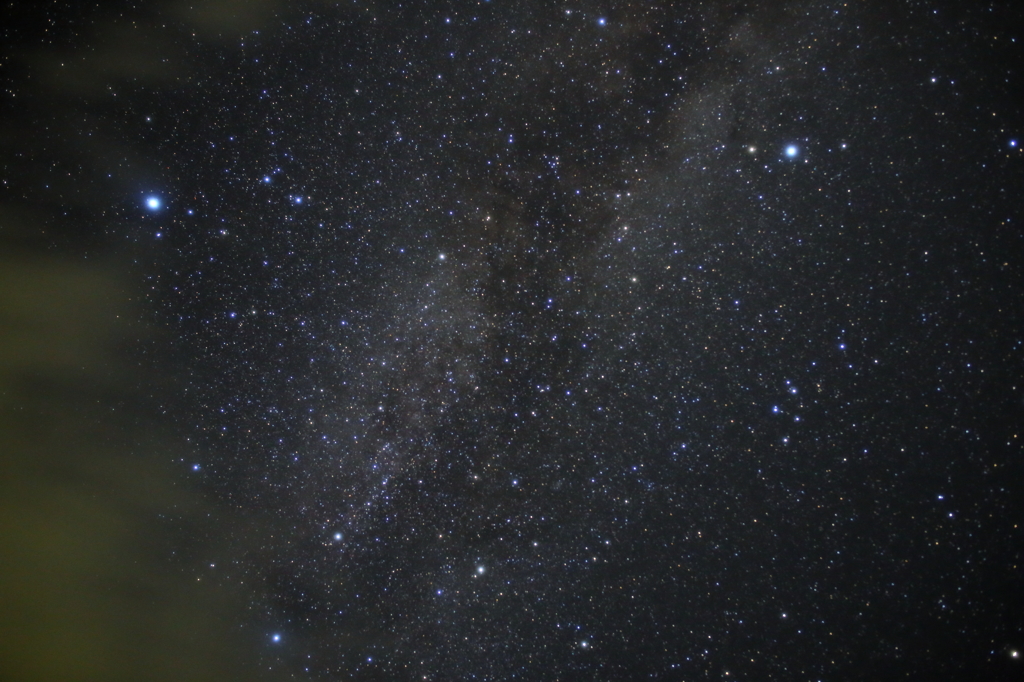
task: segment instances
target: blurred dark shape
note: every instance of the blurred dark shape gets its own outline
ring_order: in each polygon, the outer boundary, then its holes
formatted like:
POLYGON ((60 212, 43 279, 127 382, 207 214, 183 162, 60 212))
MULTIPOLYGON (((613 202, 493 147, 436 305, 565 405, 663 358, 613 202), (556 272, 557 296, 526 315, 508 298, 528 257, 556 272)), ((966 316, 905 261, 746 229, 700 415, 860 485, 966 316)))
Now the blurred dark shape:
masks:
MULTIPOLYGON (((6 8, 0 76, 7 91, 0 113, 0 365, 0 680, 7 682, 153 680, 258 680, 269 674, 259 659, 263 636, 241 626, 250 607, 235 588, 209 565, 220 560, 232 522, 171 467, 185 455, 156 406, 174 403, 175 387, 139 353, 168 345, 144 324, 126 254, 112 246, 122 226, 105 218, 128 189, 81 181, 109 162, 104 156, 146 158, 145 150, 112 147, 115 142, 87 143, 71 124, 72 112, 84 111, 86 98, 121 82, 155 89, 175 80, 188 65, 172 61, 174 30, 162 33, 156 15, 137 23, 124 19, 115 3, 59 21, 59 6, 41 1, 30 9, 6 8)), ((265 9, 246 14, 237 3, 208 3, 197 16, 197 30, 226 31, 251 25, 237 16, 228 23, 224 8, 265 20, 265 9)), ((175 17, 176 6, 153 6, 152 11, 175 17)), ((188 30, 189 12, 180 13, 179 30, 188 30)))
POLYGON ((204 680, 259 679, 252 663, 255 637, 239 630, 243 606, 232 593, 197 571, 201 558, 211 554, 215 512, 177 483, 167 466, 173 449, 162 444, 144 408, 132 408, 140 382, 121 350, 138 339, 137 318, 113 265, 86 264, 67 258, 13 249, 0 241, 0 495, 0 678, 7 680, 204 680))

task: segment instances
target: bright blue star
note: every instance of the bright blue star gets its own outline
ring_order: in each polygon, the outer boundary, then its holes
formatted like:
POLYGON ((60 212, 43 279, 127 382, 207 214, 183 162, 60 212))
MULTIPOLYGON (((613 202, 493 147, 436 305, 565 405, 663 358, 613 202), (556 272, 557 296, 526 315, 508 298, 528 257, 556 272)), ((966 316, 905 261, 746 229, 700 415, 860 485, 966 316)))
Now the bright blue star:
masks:
POLYGON ((605 26, 607 21, 606 18, 602 17, 597 20, 598 25, 603 26, 605 26))
POLYGON ((155 211, 160 209, 162 205, 161 199, 155 196, 151 196, 146 199, 146 206, 151 210, 155 211))
POLYGON ((277 643, 281 641, 281 635, 276 633, 274 635, 273 633, 272 638, 271 638, 273 642, 277 643))
POLYGON ((790 158, 795 158, 799 153, 799 148, 795 145, 788 145, 785 150, 785 155, 790 158))

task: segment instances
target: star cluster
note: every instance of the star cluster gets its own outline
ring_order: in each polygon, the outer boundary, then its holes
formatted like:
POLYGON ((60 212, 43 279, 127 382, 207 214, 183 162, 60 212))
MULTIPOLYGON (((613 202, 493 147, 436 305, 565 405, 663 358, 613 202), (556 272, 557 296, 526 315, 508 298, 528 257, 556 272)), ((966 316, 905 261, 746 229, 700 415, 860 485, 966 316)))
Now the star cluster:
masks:
POLYGON ((187 452, 176 462, 180 479, 247 521, 233 521, 216 564, 201 555, 182 569, 230 590, 244 589, 255 654, 272 671, 312 680, 830 679, 1019 674, 1020 612, 1021 227, 1020 16, 999 3, 964 9, 939 3, 493 2, 270 2, 214 20, 170 5, 126 28, 132 8, 113 23, 137 38, 161 37, 139 57, 156 75, 112 79, 81 99, 76 131, 134 151, 93 157, 88 203, 101 233, 133 253, 148 317, 166 335, 145 344, 148 361, 177 379, 151 396, 187 452))

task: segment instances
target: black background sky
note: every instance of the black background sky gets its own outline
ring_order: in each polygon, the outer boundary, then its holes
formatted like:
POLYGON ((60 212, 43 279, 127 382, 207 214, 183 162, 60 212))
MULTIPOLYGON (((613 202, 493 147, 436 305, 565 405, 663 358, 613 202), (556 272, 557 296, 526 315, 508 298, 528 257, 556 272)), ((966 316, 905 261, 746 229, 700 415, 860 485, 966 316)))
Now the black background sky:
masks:
POLYGON ((3 13, 0 221, 0 442, 7 471, 0 496, 6 561, 0 575, 0 679, 621 680, 1017 679, 1024 661, 1021 486, 1022 360, 1022 11, 1008 2, 367 2, 213 0, 209 2, 6 2, 3 13))

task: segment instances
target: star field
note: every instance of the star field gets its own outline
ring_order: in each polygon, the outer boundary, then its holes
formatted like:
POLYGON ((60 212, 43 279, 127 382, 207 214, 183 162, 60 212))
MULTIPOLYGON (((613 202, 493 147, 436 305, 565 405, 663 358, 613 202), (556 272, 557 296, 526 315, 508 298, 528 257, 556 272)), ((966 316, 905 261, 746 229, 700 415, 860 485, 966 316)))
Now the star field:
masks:
MULTIPOLYGON (((224 627, 243 631, 248 655, 271 680, 673 680, 1016 679, 1024 640, 1021 579, 1022 255, 1021 14, 1007 3, 864 2, 697 3, 363 2, 218 2, 203 10, 180 3, 115 3, 74 14, 53 2, 54 55, 25 68, 64 89, 47 90, 11 67, 5 112, 21 101, 40 137, 5 143, 4 203, 50 207, 53 241, 83 239, 85 259, 105 250, 126 255, 144 323, 157 331, 137 341, 138 387, 173 446, 173 481, 215 507, 215 542, 182 541, 171 563, 190 580, 241 600, 224 627)), ((9 37, 50 54, 28 14, 9 37)))

